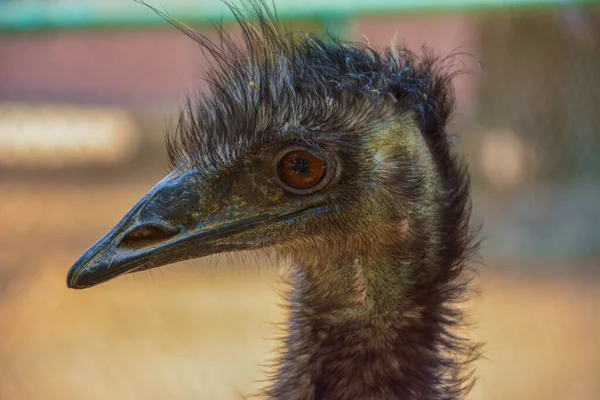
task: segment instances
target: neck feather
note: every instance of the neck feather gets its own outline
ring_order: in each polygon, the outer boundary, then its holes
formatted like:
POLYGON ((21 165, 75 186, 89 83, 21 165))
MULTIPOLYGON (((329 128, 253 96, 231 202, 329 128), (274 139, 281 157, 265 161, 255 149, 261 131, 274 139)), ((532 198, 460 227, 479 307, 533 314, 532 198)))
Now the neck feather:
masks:
POLYGON ((272 385, 264 393, 272 399, 366 399, 460 399, 469 391, 473 382, 470 364, 477 358, 479 346, 457 334, 464 324, 459 302, 463 301, 470 275, 465 265, 477 247, 470 225, 469 179, 466 170, 450 151, 445 140, 434 145, 426 142, 413 125, 404 122, 382 133, 375 147, 378 154, 381 182, 372 195, 378 204, 397 204, 383 200, 398 183, 406 182, 413 186, 400 186, 401 194, 413 194, 413 208, 397 208, 374 224, 369 224, 341 240, 333 238, 311 238, 305 246, 298 245, 291 255, 295 265, 290 275, 289 310, 287 334, 272 385), (407 161, 386 154, 407 155, 407 161), (403 136, 392 140, 399 131, 403 136))
POLYGON ((291 276, 290 305, 288 331, 274 385, 266 392, 272 399, 457 399, 470 387, 470 375, 464 371, 465 363, 469 362, 475 348, 452 332, 461 319, 461 312, 451 303, 462 289, 457 286, 443 298, 436 291, 436 286, 407 289, 406 279, 411 279, 412 268, 428 268, 424 265, 407 265, 403 259, 386 260, 352 256, 328 265, 304 265, 294 269, 291 276))

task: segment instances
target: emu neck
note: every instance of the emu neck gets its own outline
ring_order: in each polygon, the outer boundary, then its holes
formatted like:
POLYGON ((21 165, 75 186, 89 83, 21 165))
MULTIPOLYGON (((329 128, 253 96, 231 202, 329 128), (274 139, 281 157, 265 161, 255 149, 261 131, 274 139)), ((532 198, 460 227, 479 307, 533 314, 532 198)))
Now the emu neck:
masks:
POLYGON ((407 260, 378 260, 365 257, 342 257, 328 264, 298 266, 292 273, 291 281, 289 330, 275 383, 267 394, 273 399, 457 399, 458 388, 448 388, 455 383, 459 367, 441 353, 447 333, 444 318, 448 305, 435 301, 431 303, 420 301, 424 293, 408 283, 413 268, 427 268, 426 265, 406 264, 407 260))
POLYGON ((280 400, 337 399, 385 400, 390 399, 459 399, 470 389, 472 382, 468 365, 477 355, 477 346, 457 336, 454 328, 462 323, 462 314, 455 304, 465 292, 467 280, 463 279, 464 261, 471 251, 468 218, 470 211, 468 178, 452 166, 437 166, 421 134, 410 120, 399 120, 377 133, 372 143, 375 152, 373 170, 378 179, 368 196, 370 202, 387 208, 364 205, 359 209, 374 211, 374 221, 360 226, 343 238, 312 238, 304 243, 296 243, 291 256, 295 264, 290 280, 288 333, 273 384, 266 392, 271 398, 280 400), (397 194, 410 197, 397 202, 397 194))

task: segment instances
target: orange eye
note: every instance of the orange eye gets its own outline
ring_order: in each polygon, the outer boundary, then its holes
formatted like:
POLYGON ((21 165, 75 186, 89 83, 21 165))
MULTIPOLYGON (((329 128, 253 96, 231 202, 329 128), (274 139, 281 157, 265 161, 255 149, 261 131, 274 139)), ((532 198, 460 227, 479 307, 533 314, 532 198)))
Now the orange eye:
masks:
POLYGON ((282 181, 294 188, 299 189, 308 189, 318 184, 325 177, 327 170, 327 166, 325 162, 309 152, 302 150, 294 150, 285 154, 279 161, 277 166, 279 175, 282 181))

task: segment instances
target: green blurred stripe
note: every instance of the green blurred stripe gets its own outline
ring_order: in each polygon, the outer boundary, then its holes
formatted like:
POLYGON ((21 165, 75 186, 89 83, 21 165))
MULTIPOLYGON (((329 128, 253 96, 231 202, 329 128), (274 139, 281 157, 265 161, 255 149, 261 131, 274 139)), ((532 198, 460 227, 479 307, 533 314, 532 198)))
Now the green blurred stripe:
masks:
MULTIPOLYGON (((160 25, 165 22, 149 9, 131 0, 0 0, 0 30, 25 30, 55 28, 82 28, 100 26, 160 25)), ((275 0, 279 17, 285 19, 343 19, 359 14, 375 14, 414 11, 435 11, 481 9, 526 6, 555 6, 598 3, 598 0, 275 0)), ((161 0, 170 15, 190 23, 208 23, 232 20, 232 15, 221 0, 161 0)), ((160 0, 147 0, 152 5, 162 9, 160 0)))

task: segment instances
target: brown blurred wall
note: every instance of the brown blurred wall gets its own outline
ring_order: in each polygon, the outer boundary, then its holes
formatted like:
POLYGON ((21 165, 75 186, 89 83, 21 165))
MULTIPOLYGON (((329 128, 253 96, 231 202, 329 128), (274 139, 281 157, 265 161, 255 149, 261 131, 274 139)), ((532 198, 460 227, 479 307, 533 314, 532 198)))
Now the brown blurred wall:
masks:
MULTIPOLYGON (((200 78, 207 63, 196 44, 172 27, 161 28, 75 31, 52 31, 7 35, 0 35, 0 101, 53 101, 83 103, 97 103, 133 107, 174 105, 182 98, 185 89, 192 90, 202 89, 206 85, 200 78)), ((396 34, 398 43, 404 41, 410 49, 418 51, 422 43, 432 47, 437 54, 444 55, 457 50, 477 54, 476 25, 467 15, 457 14, 413 14, 405 16, 376 16, 362 17, 350 22, 350 35, 352 40, 364 40, 363 35, 375 46, 388 46, 396 34)), ((460 113, 470 113, 476 79, 461 76, 456 82, 460 113)), ((202 31, 214 37, 214 29, 205 26, 202 31)))

